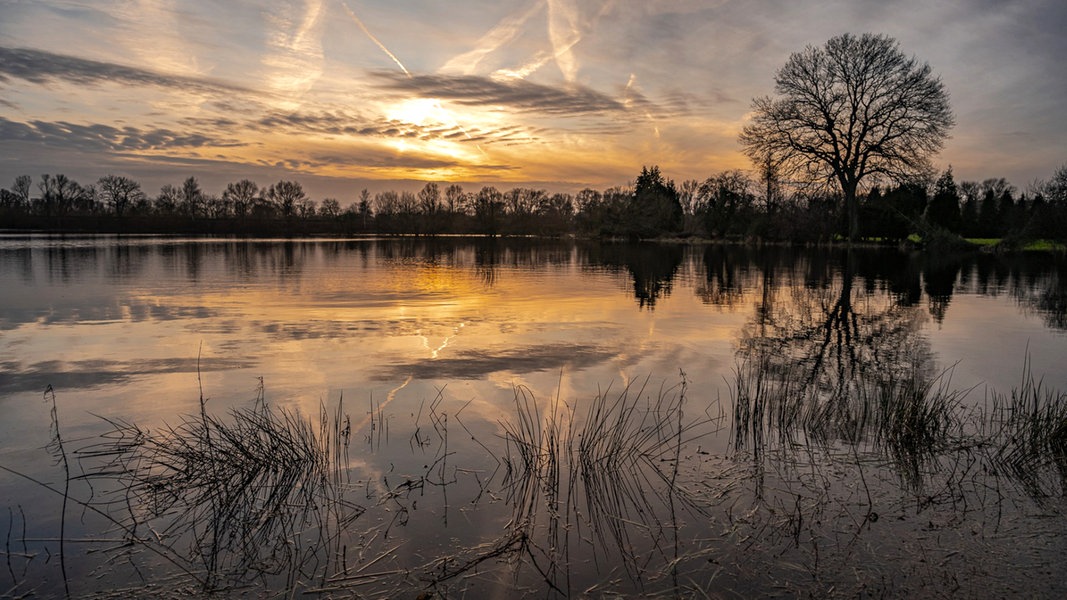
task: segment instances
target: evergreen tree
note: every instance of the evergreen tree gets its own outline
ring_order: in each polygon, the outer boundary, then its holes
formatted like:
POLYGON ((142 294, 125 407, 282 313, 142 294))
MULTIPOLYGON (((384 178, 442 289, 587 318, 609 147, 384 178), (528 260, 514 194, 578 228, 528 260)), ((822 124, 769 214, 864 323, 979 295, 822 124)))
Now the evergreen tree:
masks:
POLYGON ((644 167, 636 182, 627 217, 626 235, 631 238, 645 238, 679 231, 683 221, 683 213, 679 194, 673 181, 665 179, 656 165, 652 167, 644 167))
POLYGON ((950 167, 940 176, 935 185, 934 194, 926 208, 926 218, 929 223, 956 233, 961 232, 962 224, 959 193, 950 167))

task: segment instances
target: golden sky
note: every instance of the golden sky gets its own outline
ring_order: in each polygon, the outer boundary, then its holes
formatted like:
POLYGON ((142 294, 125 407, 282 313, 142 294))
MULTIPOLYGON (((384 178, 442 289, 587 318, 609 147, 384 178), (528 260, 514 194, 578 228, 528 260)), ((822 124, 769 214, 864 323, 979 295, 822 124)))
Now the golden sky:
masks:
POLYGON ((672 180, 701 179, 727 169, 749 167, 735 140, 755 96, 772 93, 774 72, 794 52, 845 32, 881 32, 899 40, 903 51, 929 63, 945 82, 959 123, 935 165, 954 167, 957 181, 1004 176, 1021 189, 1035 179, 1049 177, 1067 158, 1064 146, 1067 80, 1063 75, 1065 8, 1059 0, 921 2, 917 0, 877 1, 517 0, 486 1, 248 0, 0 0, 0 186, 7 187, 17 174, 65 173, 85 184, 109 173, 133 176, 152 194, 163 184, 198 176, 207 191, 217 193, 228 182, 247 177, 265 185, 283 178, 300 180, 315 198, 331 195, 350 202, 361 189, 413 189, 428 181, 457 181, 470 190, 487 183, 503 188, 523 185, 566 191, 626 184, 646 165, 658 164, 672 180))

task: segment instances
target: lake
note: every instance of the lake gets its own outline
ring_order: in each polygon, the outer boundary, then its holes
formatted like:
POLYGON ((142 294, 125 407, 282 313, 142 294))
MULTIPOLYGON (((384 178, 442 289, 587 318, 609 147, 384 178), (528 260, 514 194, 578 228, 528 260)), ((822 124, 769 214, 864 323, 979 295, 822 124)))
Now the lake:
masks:
POLYGON ((0 592, 46 596, 242 593, 260 596, 472 597, 646 595, 698 597, 909 595, 1063 597, 1067 589, 1059 564, 1067 545, 1063 498, 1067 455, 1067 259, 1053 253, 945 256, 893 250, 597 243, 524 239, 427 238, 262 240, 153 237, 10 235, 0 237, 0 516, 6 562, 0 592))

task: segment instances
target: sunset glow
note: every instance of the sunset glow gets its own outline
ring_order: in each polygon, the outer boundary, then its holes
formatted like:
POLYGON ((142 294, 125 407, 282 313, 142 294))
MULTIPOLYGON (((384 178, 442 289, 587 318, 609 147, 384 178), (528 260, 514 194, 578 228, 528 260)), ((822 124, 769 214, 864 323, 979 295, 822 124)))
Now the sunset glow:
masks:
POLYGON ((0 187, 22 174, 63 173, 86 183, 110 172, 134 177, 150 192, 194 175, 212 192, 241 177, 263 182, 298 178, 313 195, 352 198, 359 189, 415 189, 427 181, 454 181, 468 185, 521 185, 573 192, 587 186, 599 189, 630 182, 643 165, 658 164, 672 180, 702 179, 726 169, 750 168, 736 141, 754 97, 773 92, 775 72, 791 53, 845 31, 883 33, 899 40, 903 51, 929 63, 947 85, 958 123, 936 165, 953 167, 958 179, 1007 178, 1020 188, 1049 175, 1063 163, 1065 81, 1062 77, 1064 7, 1052 2, 1009 2, 994 9, 974 1, 933 6, 910 0, 890 6, 874 2, 645 2, 554 0, 443 3, 424 0, 394 4, 344 0, 290 0, 269 3, 41 1, 0 3, 0 187))

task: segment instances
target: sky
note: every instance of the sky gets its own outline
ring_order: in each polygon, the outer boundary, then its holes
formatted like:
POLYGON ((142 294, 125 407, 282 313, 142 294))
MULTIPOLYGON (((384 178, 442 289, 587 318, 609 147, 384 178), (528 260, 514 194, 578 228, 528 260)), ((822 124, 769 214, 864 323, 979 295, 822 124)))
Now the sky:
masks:
POLYGON ((754 97, 772 94, 775 73, 793 53, 844 33, 879 33, 897 39, 903 52, 929 64, 946 85, 957 123, 934 165, 952 167, 957 181, 1005 177, 1021 191, 1067 164, 1067 4, 1061 0, 588 0, 0 0, 0 187, 9 187, 17 175, 62 172, 86 185, 107 174, 133 176, 150 194, 195 175, 207 192, 219 193, 227 182, 248 178, 264 186, 284 178, 300 181, 313 198, 355 199, 361 190, 416 189, 429 181, 461 183, 470 192, 483 185, 536 187, 566 192, 628 184, 645 165, 658 165, 671 180, 703 179, 728 169, 750 169, 737 141, 754 97))

